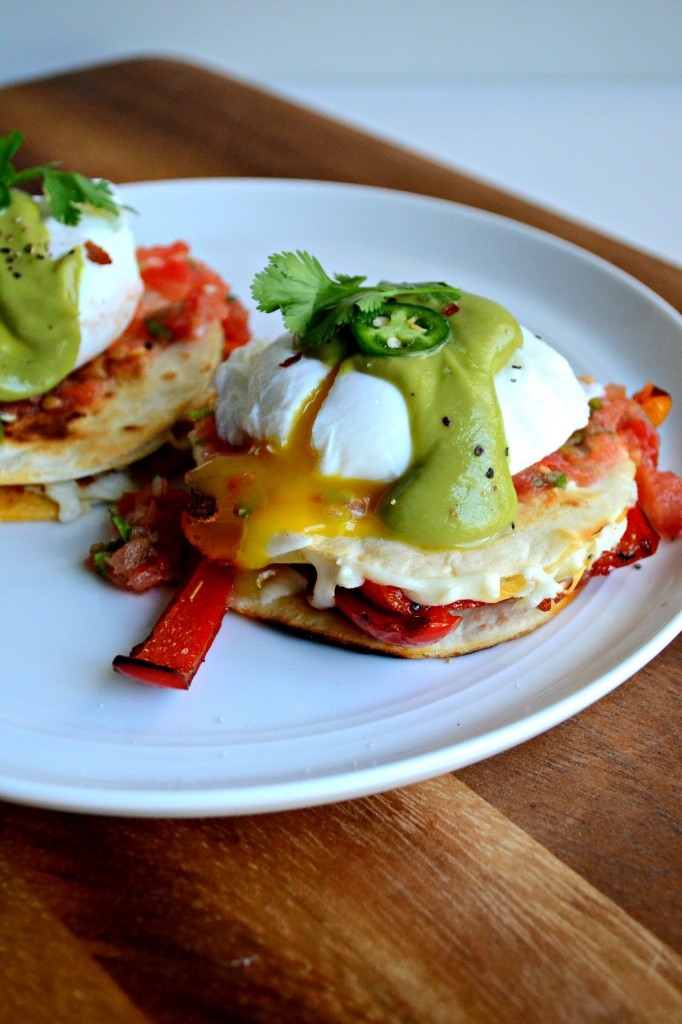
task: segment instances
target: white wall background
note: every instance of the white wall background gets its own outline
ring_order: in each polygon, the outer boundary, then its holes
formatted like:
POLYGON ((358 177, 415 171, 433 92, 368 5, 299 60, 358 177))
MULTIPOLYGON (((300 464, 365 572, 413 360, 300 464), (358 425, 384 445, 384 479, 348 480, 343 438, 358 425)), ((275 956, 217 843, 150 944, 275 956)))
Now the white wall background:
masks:
POLYGON ((0 82, 5 83, 76 65, 138 53, 182 54, 247 78, 265 81, 283 76, 399 76, 653 76, 682 73, 682 0, 191 0, 2 0, 0 7, 0 82))

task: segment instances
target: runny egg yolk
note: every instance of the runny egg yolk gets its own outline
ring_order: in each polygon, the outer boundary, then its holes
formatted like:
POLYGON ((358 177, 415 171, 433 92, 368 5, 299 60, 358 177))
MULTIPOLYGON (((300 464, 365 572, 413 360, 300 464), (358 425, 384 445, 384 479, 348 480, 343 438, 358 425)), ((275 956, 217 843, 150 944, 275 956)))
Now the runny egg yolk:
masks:
POLYGON ((303 407, 284 446, 258 441, 247 450, 217 455, 190 473, 189 482, 200 497, 194 500, 185 524, 185 531, 191 543, 210 558, 246 569, 261 569, 273 560, 267 549, 274 536, 287 532, 327 536, 386 536, 388 531, 374 511, 386 484, 321 475, 317 468, 318 456, 311 444, 312 426, 333 381, 332 373, 303 407))

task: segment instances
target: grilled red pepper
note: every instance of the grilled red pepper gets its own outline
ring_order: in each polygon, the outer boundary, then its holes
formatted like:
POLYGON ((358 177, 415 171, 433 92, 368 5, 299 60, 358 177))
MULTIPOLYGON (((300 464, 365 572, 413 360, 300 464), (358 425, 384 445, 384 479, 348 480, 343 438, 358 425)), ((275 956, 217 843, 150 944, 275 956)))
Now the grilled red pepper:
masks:
POLYGON ((112 663, 116 671, 137 681, 170 688, 188 689, 218 632, 228 607, 233 581, 232 570, 203 559, 164 611, 146 640, 134 647, 129 656, 118 655, 112 663))
POLYGON ((462 619, 458 612, 464 609, 478 606, 481 602, 465 600, 441 606, 416 605, 398 588, 366 581, 360 588, 350 590, 338 587, 335 593, 335 606, 360 629, 377 639, 396 646, 422 646, 437 642, 458 626, 462 619))
POLYGON ((659 542, 659 537, 652 528, 639 506, 634 506, 628 511, 626 527, 624 534, 614 549, 603 554, 599 558, 591 567, 591 575, 608 575, 614 569, 628 565, 652 555, 656 552, 659 542))

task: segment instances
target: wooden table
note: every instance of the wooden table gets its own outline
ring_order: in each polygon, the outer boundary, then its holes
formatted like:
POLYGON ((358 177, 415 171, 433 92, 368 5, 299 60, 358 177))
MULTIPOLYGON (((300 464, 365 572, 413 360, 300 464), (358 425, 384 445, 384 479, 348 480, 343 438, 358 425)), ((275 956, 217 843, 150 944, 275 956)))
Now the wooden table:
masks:
MULTIPOLYGON (((454 774, 380 796, 322 808, 243 818, 187 821, 114 819, 3 805, 0 823, 0 1024, 247 1022, 423 1022, 493 1024, 682 1022, 682 933, 679 825, 679 743, 675 717, 682 648, 679 638, 635 677, 577 717, 514 750, 454 774)), ((121 180, 192 176, 268 176, 328 179, 386 186, 452 199, 514 217, 576 242, 627 269, 682 309, 682 273, 671 266, 453 171, 224 77, 179 62, 137 59, 0 90, 0 132, 19 127, 29 136, 22 158, 31 164, 55 158, 88 174, 121 180)))

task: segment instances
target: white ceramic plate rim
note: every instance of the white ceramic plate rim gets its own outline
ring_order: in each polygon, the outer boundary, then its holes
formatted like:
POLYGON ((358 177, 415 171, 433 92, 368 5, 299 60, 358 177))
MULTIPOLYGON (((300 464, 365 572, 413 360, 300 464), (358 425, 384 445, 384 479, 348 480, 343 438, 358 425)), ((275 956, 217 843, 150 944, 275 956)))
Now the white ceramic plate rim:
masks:
MULTIPOLYGON (((294 709, 281 712, 288 724, 280 729, 255 699, 241 707, 221 746, 221 695, 213 681, 221 667, 207 662, 189 694, 136 693, 112 679, 73 678, 62 664, 53 671, 68 706, 70 681, 76 693, 72 710, 67 706, 64 735, 59 735, 62 707, 55 699, 43 656, 28 650, 11 655, 5 685, 10 707, 5 717, 0 709, 0 796, 20 802, 77 811, 149 816, 194 816, 264 812, 319 804, 371 794, 461 768, 536 736, 590 705, 635 673, 673 639, 682 626, 682 583, 670 547, 643 566, 636 591, 663 596, 641 619, 634 614, 635 588, 622 572, 590 586, 565 614, 529 638, 446 665, 409 664, 342 652, 284 636, 232 617, 230 632, 264 648, 265 688, 283 651, 302 667, 287 677, 294 709), (308 719, 308 703, 298 685, 301 673, 343 664, 345 676, 333 684, 344 694, 339 718, 334 717, 335 690, 323 683, 319 709, 308 719), (347 685, 350 667, 382 691, 376 704, 347 685), (37 711, 21 710, 19 677, 26 662, 33 666, 27 686, 37 711), (571 655, 566 669, 556 657, 558 646, 578 639, 591 652, 571 655), (521 688, 532 679, 520 703, 509 693, 516 664, 524 665, 521 688), (108 711, 107 733, 93 708, 95 691, 108 711), (149 728, 138 737, 131 712, 148 716, 149 728), (254 758, 252 768, 242 774, 234 752, 254 758), (195 717, 193 730, 184 730, 182 700, 195 717), (126 760, 126 773, 109 762, 110 752, 126 760), (389 685, 392 672, 403 688, 393 699, 389 685), (440 732, 443 715, 453 717, 446 736, 440 732), (426 679, 426 693, 413 689, 417 676, 426 679), (550 669, 543 678, 537 662, 545 659, 550 669), (171 761, 175 755, 184 762, 180 772, 171 761), (609 646, 623 644, 623 657, 609 646), (217 750, 226 763, 215 766, 217 750)), ((246 295, 250 278, 271 251, 317 244, 316 252, 330 269, 393 276, 385 262, 399 263, 401 233, 413 239, 415 224, 429 227, 406 261, 419 269, 451 246, 448 229, 480 247, 493 243, 499 267, 491 270, 478 252, 474 283, 491 278, 492 296, 510 304, 505 291, 511 277, 524 280, 517 264, 534 254, 533 271, 542 278, 528 286, 523 317, 537 331, 547 318, 550 340, 561 348, 574 331, 588 334, 594 319, 601 346, 577 353, 578 364, 596 359, 598 373, 615 361, 637 385, 637 376, 656 355, 679 385, 676 358, 682 336, 681 317, 653 292, 602 260, 552 236, 501 217, 448 202, 394 191, 331 183, 262 179, 198 179, 123 186, 126 200, 141 211, 142 244, 184 237, 246 295), (612 309, 601 308, 598 298, 611 289, 628 313, 658 327, 646 360, 612 309), (569 272, 589 295, 595 310, 577 313, 561 290, 562 276, 569 272), (626 346, 628 362, 613 358, 615 342, 626 346), (390 212, 386 238, 375 238, 390 212), (164 229, 166 214, 176 230, 170 238, 164 229)), ((114 608, 124 621, 112 629, 112 655, 144 634, 130 608, 137 599, 92 588, 99 585, 69 566, 68 558, 83 550, 75 528, 23 525, 3 527, 0 545, 6 573, 12 573, 16 590, 4 624, 11 651, 19 640, 30 646, 32 633, 26 621, 44 564, 22 586, 20 572, 28 542, 62 529, 68 551, 60 554, 68 595, 102 602, 104 612, 83 615, 105 623, 114 608)), ((158 600, 146 600, 143 617, 153 622, 158 600)), ((679 452, 670 450, 669 432, 666 463, 679 470, 679 452)), ((255 663, 251 652, 243 657, 251 679, 255 663)), ((53 629, 47 634, 59 647, 64 637, 53 629)), ((454 245, 455 263, 462 274, 462 255, 454 245)), ((96 538, 99 520, 88 525, 96 538)), ((51 595, 42 600, 48 616, 51 595)), ((257 315, 255 329, 267 329, 257 315)))

